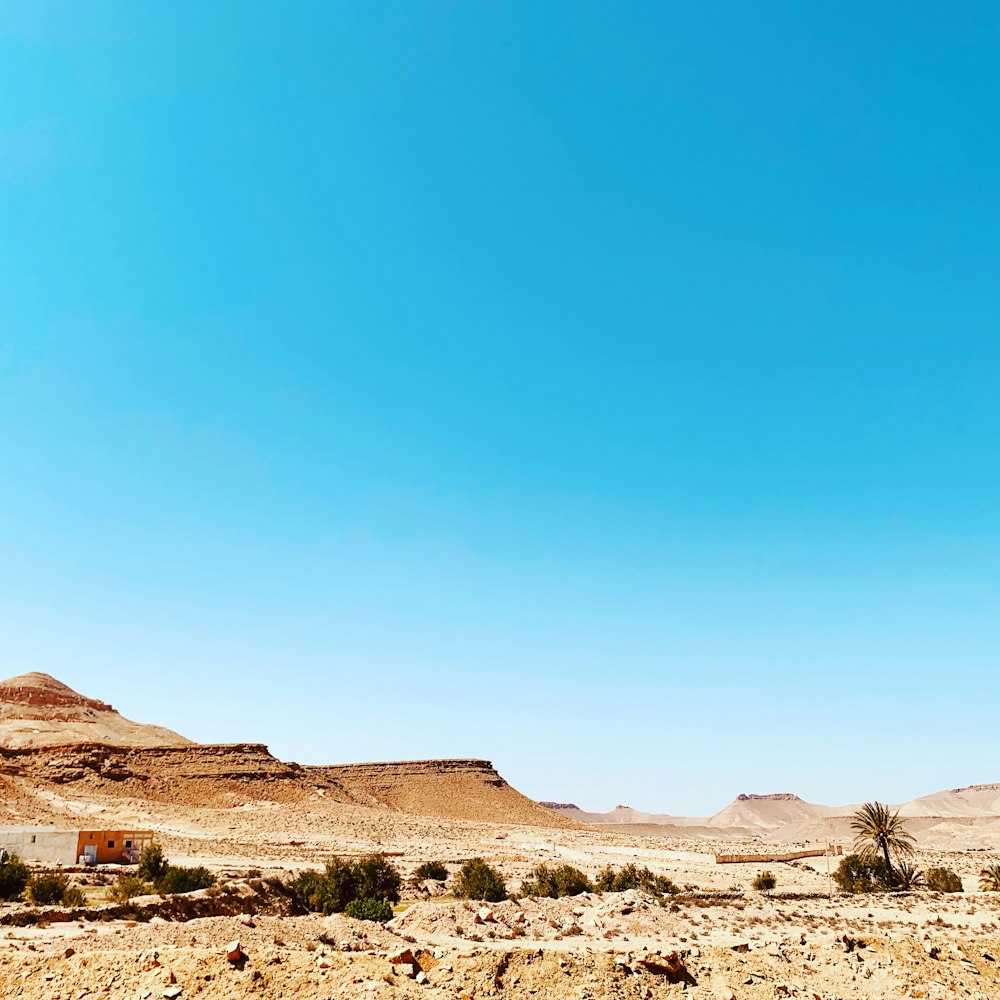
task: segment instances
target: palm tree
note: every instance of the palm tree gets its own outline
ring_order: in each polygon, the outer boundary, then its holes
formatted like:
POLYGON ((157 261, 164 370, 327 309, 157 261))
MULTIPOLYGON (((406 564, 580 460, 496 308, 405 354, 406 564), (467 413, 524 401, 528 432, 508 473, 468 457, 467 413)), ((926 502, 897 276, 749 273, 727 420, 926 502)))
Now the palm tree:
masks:
POLYGON ((891 875, 896 875, 892 863, 892 856, 902 860, 914 855, 914 839, 904 828, 898 812, 892 813, 887 805, 876 802, 864 804, 852 819, 851 828, 856 831, 855 848, 862 858, 868 861, 883 858, 891 875))
POLYGON ((987 867, 982 870, 980 876, 980 889, 983 891, 1000 892, 1000 864, 995 864, 987 867))

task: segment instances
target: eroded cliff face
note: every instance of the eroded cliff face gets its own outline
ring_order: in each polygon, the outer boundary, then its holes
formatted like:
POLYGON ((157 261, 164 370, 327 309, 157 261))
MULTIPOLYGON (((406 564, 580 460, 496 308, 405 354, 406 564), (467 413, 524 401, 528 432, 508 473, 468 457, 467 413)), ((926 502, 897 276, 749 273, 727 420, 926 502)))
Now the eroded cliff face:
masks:
POLYGON ((490 822, 558 826, 573 825, 571 821, 544 808, 513 789, 486 760, 432 760, 305 767, 281 761, 260 744, 193 745, 172 747, 128 747, 97 743, 77 743, 63 746, 0 748, 0 787, 37 792, 48 788, 61 797, 84 796, 91 801, 146 803, 154 813, 157 803, 204 808, 234 808, 260 802, 292 804, 321 800, 415 814, 490 822))
POLYGON ((310 774, 339 786, 355 801, 363 804, 382 805, 401 811, 426 816, 440 816, 484 822, 498 822, 560 827, 575 825, 572 821, 544 807, 520 793, 504 780, 489 761, 476 759, 454 759, 350 764, 306 768, 310 774))
POLYGON ((35 786, 63 786, 62 795, 74 792, 100 796, 223 808, 259 800, 290 802, 302 800, 315 793, 315 784, 306 778, 303 768, 277 760, 262 744, 192 745, 172 747, 133 747, 94 743, 81 743, 62 746, 42 747, 0 748, 0 774, 35 786))

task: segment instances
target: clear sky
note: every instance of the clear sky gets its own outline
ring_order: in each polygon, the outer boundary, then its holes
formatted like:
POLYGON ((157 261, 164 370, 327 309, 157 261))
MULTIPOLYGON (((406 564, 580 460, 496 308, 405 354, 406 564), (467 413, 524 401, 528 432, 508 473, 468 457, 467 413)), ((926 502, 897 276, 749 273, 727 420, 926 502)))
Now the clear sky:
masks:
POLYGON ((1000 341, 999 12, 989 3, 296 3, 31 3, 3 5, 0 38, 0 676, 41 669, 141 720, 165 724, 201 741, 264 741, 282 758, 318 762, 451 756, 489 757, 513 784, 535 797, 690 814, 712 813, 740 792, 794 791, 815 801, 901 800, 945 787, 1000 779, 996 718, 1000 694, 1000 341))

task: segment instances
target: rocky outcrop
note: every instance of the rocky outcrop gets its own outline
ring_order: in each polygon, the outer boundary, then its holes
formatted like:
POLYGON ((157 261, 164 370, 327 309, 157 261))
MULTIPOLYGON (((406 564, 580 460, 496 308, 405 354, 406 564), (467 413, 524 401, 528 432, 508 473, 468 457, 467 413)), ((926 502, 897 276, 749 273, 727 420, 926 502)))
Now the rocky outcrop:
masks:
POLYGON ((47 674, 35 672, 0 681, 0 746, 16 747, 56 746, 71 743, 105 742, 120 745, 143 746, 169 746, 190 745, 190 741, 172 731, 162 727, 137 723, 123 717, 108 703, 84 696, 47 674))
POLYGON ((803 801, 800 797, 792 793, 751 794, 742 793, 737 796, 736 801, 743 802, 799 802, 803 801))
MULTIPOLYGON (((132 747, 93 743, 83 743, 57 747, 0 749, 0 773, 28 779, 34 786, 46 783, 57 785, 79 785, 107 794, 169 802, 224 807, 257 800, 292 802, 305 799, 315 793, 315 784, 299 765, 280 761, 262 744, 195 745, 172 747, 132 747)), ((333 785, 326 785, 327 794, 337 792, 333 785)))
POLYGON ((476 759, 452 759, 350 764, 305 768, 315 779, 333 783, 358 803, 389 806, 394 809, 419 815, 435 815, 486 822, 511 823, 551 826, 574 825, 572 821, 528 798, 509 785, 497 772, 489 761, 476 759))

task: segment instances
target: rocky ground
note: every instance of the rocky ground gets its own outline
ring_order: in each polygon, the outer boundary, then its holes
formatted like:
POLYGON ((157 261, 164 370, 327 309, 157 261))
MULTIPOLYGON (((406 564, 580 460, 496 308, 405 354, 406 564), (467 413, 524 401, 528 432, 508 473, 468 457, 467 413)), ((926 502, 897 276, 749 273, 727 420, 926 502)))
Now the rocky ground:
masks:
POLYGON ((825 858, 771 865, 716 865, 713 848, 735 850, 733 842, 649 839, 614 831, 558 830, 427 819, 377 810, 337 812, 337 825, 315 813, 268 809, 254 822, 245 809, 196 812, 180 829, 179 817, 164 816, 164 844, 173 860, 205 862, 233 884, 193 895, 191 900, 142 901, 134 913, 101 908, 103 873, 75 873, 89 893, 85 912, 35 911, 23 905, 0 907, 0 996, 59 1000, 224 997, 340 998, 421 996, 594 998, 605 997, 766 997, 843 998, 1000 996, 1000 895, 976 892, 976 873, 995 858, 982 853, 920 855, 921 867, 944 864, 962 874, 967 892, 953 895, 831 896, 825 858), (513 889, 539 860, 572 863, 592 875, 605 865, 635 861, 671 878, 684 891, 660 901, 643 893, 587 894, 563 900, 526 899, 486 905, 452 899, 437 883, 409 882, 397 916, 385 927, 337 916, 293 915, 284 897, 267 880, 319 862, 329 853, 386 849, 407 876, 420 860, 443 859, 453 873, 468 856, 486 856, 503 871, 513 889), (775 873, 779 886, 771 897, 751 890, 752 879, 766 867, 775 873), (249 866, 261 870, 265 880, 247 877, 249 866), (230 962, 233 941, 239 941, 238 959, 230 962))
POLYGON ((664 903, 637 892, 549 901, 530 900, 487 906, 453 901, 417 903, 384 927, 339 917, 298 916, 210 917, 178 922, 74 922, 6 929, 0 935, 0 996, 55 1000, 84 1000, 88 997, 155 998, 194 997, 343 998, 420 996, 593 998, 602 997, 820 997, 994 997, 1000 995, 998 905, 982 897, 960 901, 900 896, 892 901, 684 897, 664 903))

